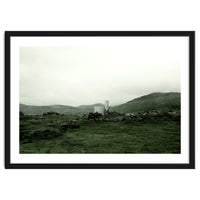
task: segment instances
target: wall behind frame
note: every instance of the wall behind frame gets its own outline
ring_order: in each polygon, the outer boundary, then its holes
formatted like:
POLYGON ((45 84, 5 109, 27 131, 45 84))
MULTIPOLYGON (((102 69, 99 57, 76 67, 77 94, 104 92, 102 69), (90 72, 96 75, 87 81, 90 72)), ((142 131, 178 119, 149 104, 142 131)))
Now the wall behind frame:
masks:
MULTIPOLYGON (((2 1, 0 9, 0 28, 2 45, 0 49, 1 71, 1 92, 4 93, 4 49, 3 44, 5 30, 95 30, 179 30, 196 30, 196 55, 198 55, 199 41, 198 42, 200 26, 198 20, 199 16, 198 7, 198 1, 192 0, 188 1, 170 0, 165 2, 156 0, 150 1, 146 0, 140 1, 108 1, 104 0, 100 2, 88 0, 85 1, 77 0, 71 2, 59 0, 55 2, 45 0, 41 1, 37 0, 28 2, 23 0, 16 1, 12 0, 10 1, 2 1)), ((200 194, 197 187, 200 183, 200 178, 199 159, 196 160, 196 170, 4 170, 4 134, 1 134, 1 160, 0 180, 1 188, 1 196, 7 200, 20 198, 21 200, 30 199, 49 199, 47 200, 56 199, 85 199, 89 200, 96 199, 137 199, 141 200, 146 199, 160 200, 177 199, 196 199, 200 198, 200 194)), ((1 112, 1 132, 4 133, 4 113, 1 112)), ((199 112, 200 110, 198 103, 196 106, 196 121, 200 120, 199 112)), ((196 159, 200 151, 200 143, 196 142, 196 159)), ((196 131, 196 141, 200 141, 198 134, 200 130, 198 125, 196 131)), ((1 97, 1 111, 4 110, 4 99, 1 97)), ((196 80, 196 88, 200 87, 200 80, 196 80)), ((196 103, 200 98, 199 91, 196 95, 196 103)), ((198 67, 195 73, 200 75, 198 67)), ((198 56, 196 59, 196 66, 198 66, 198 56)))

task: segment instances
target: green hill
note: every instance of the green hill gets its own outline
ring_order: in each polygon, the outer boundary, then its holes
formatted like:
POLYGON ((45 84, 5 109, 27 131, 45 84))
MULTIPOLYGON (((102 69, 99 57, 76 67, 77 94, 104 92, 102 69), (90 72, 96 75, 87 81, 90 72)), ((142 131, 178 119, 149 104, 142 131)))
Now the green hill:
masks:
POLYGON ((120 106, 111 107, 110 111, 115 111, 121 113, 135 113, 147 111, 151 110, 166 111, 172 110, 175 111, 179 111, 180 109, 180 93, 176 93, 172 92, 170 93, 154 93, 137 98, 130 101, 124 104, 118 105, 120 106))
POLYGON ((21 111, 25 114, 42 114, 48 112, 54 112, 63 113, 67 113, 71 114, 77 111, 77 108, 76 107, 60 105, 44 106, 34 106, 22 104, 20 104, 20 111, 21 111))

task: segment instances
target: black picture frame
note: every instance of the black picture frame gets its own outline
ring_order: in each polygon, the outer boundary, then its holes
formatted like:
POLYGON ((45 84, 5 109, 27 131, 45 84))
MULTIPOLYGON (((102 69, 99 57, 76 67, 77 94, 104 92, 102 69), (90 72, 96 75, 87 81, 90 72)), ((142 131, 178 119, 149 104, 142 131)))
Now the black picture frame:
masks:
POLYGON ((195 31, 5 31, 5 168, 8 169, 194 169, 195 167, 195 31), (160 37, 164 36, 171 37, 188 37, 189 39, 189 102, 189 163, 185 164, 186 163, 155 163, 136 163, 138 164, 122 163, 75 163, 66 164, 62 163, 47 163, 49 164, 39 163, 30 164, 26 163, 11 163, 11 157, 10 144, 11 136, 10 132, 11 121, 10 119, 11 107, 10 103, 12 98, 10 94, 11 90, 11 75, 10 77, 11 69, 11 59, 11 38, 14 37, 22 37, 52 37, 56 36, 63 37, 71 37, 69 36, 78 37, 80 36, 85 37, 91 36, 94 37, 98 36, 103 37, 105 36, 110 37, 138 37, 136 36, 145 37, 160 37))

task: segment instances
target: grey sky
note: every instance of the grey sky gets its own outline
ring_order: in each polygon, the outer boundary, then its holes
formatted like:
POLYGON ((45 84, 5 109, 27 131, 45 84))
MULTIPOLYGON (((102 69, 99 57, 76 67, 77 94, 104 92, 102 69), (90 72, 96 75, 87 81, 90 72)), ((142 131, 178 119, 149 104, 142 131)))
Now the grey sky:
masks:
POLYGON ((86 104, 103 103, 107 98, 111 105, 115 105, 124 103, 136 97, 155 92, 180 92, 180 58, 179 49, 176 44, 165 44, 134 46, 91 46, 41 47, 20 47, 20 103, 31 105, 48 105, 59 104, 75 106, 86 104))

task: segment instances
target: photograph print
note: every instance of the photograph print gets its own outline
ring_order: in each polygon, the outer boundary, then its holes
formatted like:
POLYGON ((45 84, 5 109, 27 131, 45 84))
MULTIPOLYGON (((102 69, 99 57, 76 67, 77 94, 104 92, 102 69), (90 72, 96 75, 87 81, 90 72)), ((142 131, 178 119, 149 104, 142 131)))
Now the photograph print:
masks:
POLYGON ((6 69, 10 71, 10 83, 7 70, 6 72, 6 91, 10 85, 10 96, 7 91, 6 98, 10 99, 10 105, 6 104, 6 109, 10 109, 11 115, 6 117, 8 127, 5 134, 6 168, 152 168, 194 168, 194 103, 194 84, 191 80, 194 75, 194 32, 116 32, 45 32, 6 32, 6 41, 5 45, 6 55, 6 69))

